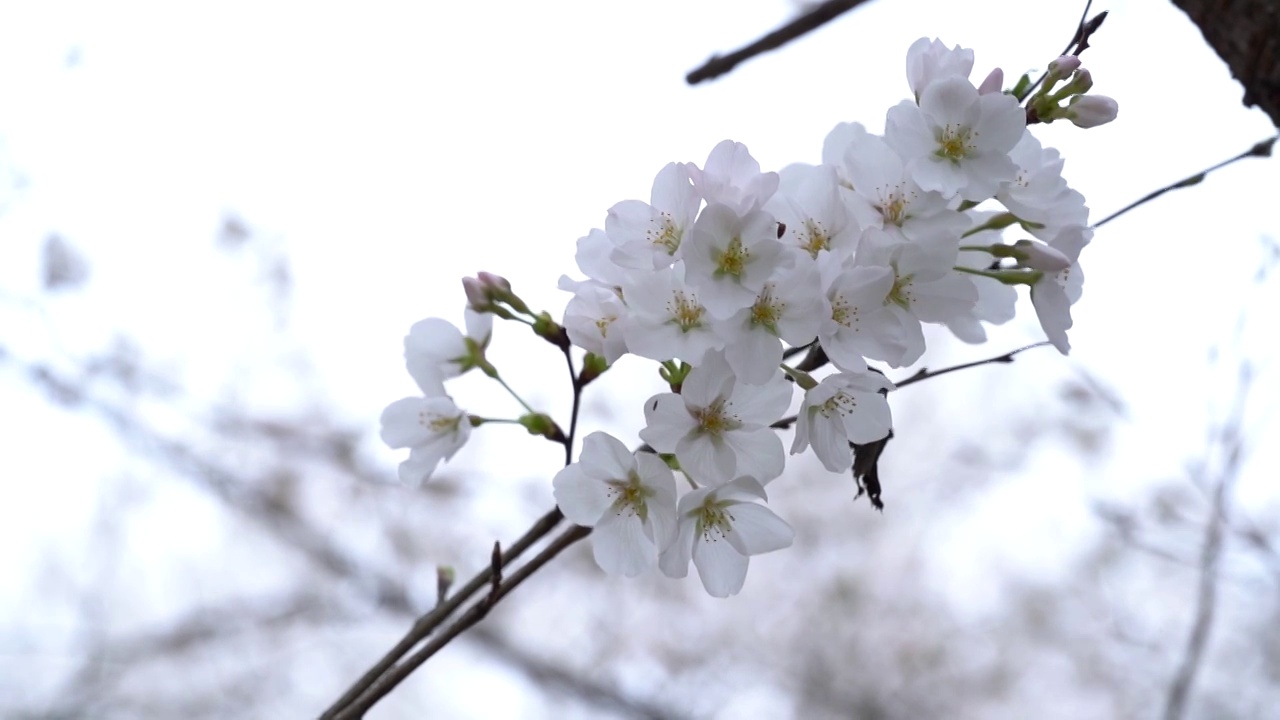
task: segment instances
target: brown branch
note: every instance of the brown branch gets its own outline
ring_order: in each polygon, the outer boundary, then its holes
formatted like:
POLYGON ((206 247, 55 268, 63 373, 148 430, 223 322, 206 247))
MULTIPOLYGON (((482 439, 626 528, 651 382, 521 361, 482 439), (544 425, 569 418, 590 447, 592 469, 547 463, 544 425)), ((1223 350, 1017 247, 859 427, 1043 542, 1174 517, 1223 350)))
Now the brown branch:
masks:
MULTIPOLYGON (((558 507, 543 516, 501 556, 500 562, 492 562, 478 573, 464 586, 445 602, 439 604, 431 611, 419 617, 404 637, 358 680, 321 716, 322 720, 335 718, 377 682, 420 642, 426 638, 475 593, 492 582, 496 567, 500 570, 528 549, 531 545, 554 529, 563 517, 558 507)), ((492 588, 489 598, 501 595, 501 585, 492 588)))
POLYGON ((952 372, 993 363, 1012 363, 1015 356, 1025 351, 1050 344, 1047 340, 1036 343, 1019 348, 998 356, 949 367, 934 371, 923 368, 911 376, 895 383, 896 388, 901 388, 911 384, 952 372))
POLYGON ((371 708, 426 661, 464 631, 480 622, 499 601, 561 552, 590 534, 592 528, 573 526, 559 536, 536 556, 503 581, 497 590, 474 604, 451 625, 400 664, 389 669, 354 701, 331 716, 333 708, 323 717, 333 717, 337 720, 354 720, 362 717, 371 708))
MULTIPOLYGON (((1092 0, 1088 0, 1085 6, 1073 36, 1059 55, 1064 56, 1068 54, 1078 56, 1089 47, 1089 40, 1093 34, 1097 32, 1108 15, 1107 10, 1091 19, 1087 18, 1092 5, 1092 0)), ((1026 100, 1048 77, 1048 70, 1044 70, 1038 79, 1019 94, 1014 96, 1021 102, 1026 100)), ((1028 107, 1029 124, 1034 117, 1034 112, 1028 107)), ((1037 118, 1034 122, 1040 122, 1037 118)))
POLYGON ((692 85, 721 76, 731 71, 739 64, 751 58, 777 48, 810 32, 833 20, 843 13, 853 9, 868 0, 826 0, 803 15, 752 43, 725 56, 714 55, 705 63, 687 74, 686 82, 692 85))
POLYGON ((1241 160, 1252 157, 1266 158, 1272 155, 1273 146, 1280 138, 1280 134, 1256 143, 1249 149, 1231 158, 1227 159, 1188 177, 1165 186, 1148 194, 1093 224, 1091 228, 1095 229, 1142 205, 1155 199, 1173 190, 1189 187, 1197 185, 1205 179, 1208 174, 1241 160))

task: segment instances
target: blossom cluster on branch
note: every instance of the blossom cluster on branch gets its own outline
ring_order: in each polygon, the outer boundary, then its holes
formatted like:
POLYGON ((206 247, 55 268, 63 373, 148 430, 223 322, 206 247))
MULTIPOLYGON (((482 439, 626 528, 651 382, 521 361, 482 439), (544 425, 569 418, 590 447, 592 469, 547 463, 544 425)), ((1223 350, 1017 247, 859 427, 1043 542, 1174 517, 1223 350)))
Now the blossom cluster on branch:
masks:
MULTIPOLYGON (((405 482, 421 482, 465 443, 473 426, 491 421, 465 414, 446 393, 444 380, 475 368, 502 382, 485 355, 494 316, 524 322, 566 351, 569 342, 588 353, 575 392, 625 354, 654 360, 671 390, 646 401, 638 451, 602 432, 585 436, 580 457, 554 476, 554 496, 565 518, 593 529, 593 552, 606 572, 634 576, 656 569, 673 578, 686 576, 691 560, 710 594, 725 597, 742 589, 750 556, 789 546, 793 530, 767 506, 766 487, 783 473, 787 453, 776 428, 796 424, 790 455, 810 449, 832 473, 851 470, 853 446, 886 439, 892 424, 887 395, 895 386, 870 362, 894 369, 915 363, 925 351, 924 323, 942 324, 965 343, 985 342, 985 326, 1014 318, 1018 285, 1028 285, 1033 308, 1049 340, 1065 355, 1071 306, 1081 294, 1080 252, 1091 238, 1084 198, 1062 179, 1063 158, 1033 137, 1028 125, 1062 119, 1090 128, 1116 117, 1112 99, 1087 94, 1093 82, 1074 55, 1054 60, 1037 91, 1026 75, 1009 91, 998 68, 976 86, 970 79, 974 52, 921 38, 907 51, 907 74, 912 97, 888 110, 883 136, 854 123, 840 123, 823 142, 822 162, 764 173, 743 144, 725 140, 701 163, 670 163, 658 172, 649 201, 626 200, 609 209, 604 226, 579 239, 576 260, 585 280, 561 277, 560 288, 572 293, 560 324, 526 307, 504 279, 484 273, 463 282, 468 294, 467 332, 434 317, 415 324, 405 342, 406 365, 424 395, 391 403, 382 416, 382 437, 391 447, 411 449, 399 472, 405 482), (787 419, 797 385, 803 393, 795 417, 787 419)), ((572 449, 573 436, 528 406, 519 423, 572 449)))

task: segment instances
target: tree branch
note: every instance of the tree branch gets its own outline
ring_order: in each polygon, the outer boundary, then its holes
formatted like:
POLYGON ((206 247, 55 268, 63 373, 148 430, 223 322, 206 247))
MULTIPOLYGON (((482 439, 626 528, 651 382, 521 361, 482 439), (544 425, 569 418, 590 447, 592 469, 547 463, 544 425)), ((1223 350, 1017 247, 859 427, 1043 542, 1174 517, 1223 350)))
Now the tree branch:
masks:
POLYGON ((400 664, 388 669, 353 702, 335 712, 332 707, 323 717, 333 717, 337 720, 354 720, 362 717, 371 708, 426 661, 461 633, 481 621, 496 604, 525 580, 564 550, 590 534, 591 528, 574 525, 560 535, 540 553, 501 583, 494 592, 474 604, 461 616, 440 634, 400 664))
POLYGON ((998 356, 949 367, 934 371, 923 368, 911 376, 895 383, 896 388, 901 388, 928 379, 956 371, 993 363, 1012 363, 1015 356, 1025 351, 1050 344, 1047 340, 1036 343, 1019 348, 998 356))
POLYGON ((751 58, 777 48, 810 32, 833 20, 843 13, 853 9, 868 0, 825 0, 806 13, 750 44, 725 56, 713 55, 707 62, 687 74, 686 81, 690 86, 713 79, 731 71, 739 64, 751 58))
POLYGON ((1271 157, 1273 147, 1280 137, 1280 134, 1256 143, 1249 149, 1231 158, 1227 159, 1188 177, 1165 186, 1133 202, 1090 226, 1095 229, 1140 206, 1157 198, 1170 191, 1197 185, 1205 179, 1208 174, 1241 160, 1251 157, 1271 157))
MULTIPOLYGON (((420 642, 426 638, 472 596, 487 585, 491 584, 495 575, 495 567, 504 567, 525 552, 530 546, 553 530, 563 517, 558 507, 545 514, 502 555, 499 562, 492 562, 478 573, 462 588, 446 601, 419 618, 404 637, 358 680, 321 716, 322 720, 328 720, 338 717, 341 711, 355 701, 389 671, 420 642)), ((492 588, 490 597, 501 597, 502 590, 500 585, 492 588)))

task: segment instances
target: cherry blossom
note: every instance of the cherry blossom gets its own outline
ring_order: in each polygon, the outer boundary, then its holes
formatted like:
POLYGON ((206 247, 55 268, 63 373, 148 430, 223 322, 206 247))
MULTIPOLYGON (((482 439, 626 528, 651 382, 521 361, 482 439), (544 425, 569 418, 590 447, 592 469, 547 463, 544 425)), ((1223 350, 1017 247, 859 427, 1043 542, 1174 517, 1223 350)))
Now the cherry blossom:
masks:
POLYGON ((980 201, 991 197, 1002 183, 1012 179, 1016 169, 1008 154, 1025 132, 1025 113, 1013 96, 995 93, 981 96, 969 80, 959 77, 949 77, 931 83, 922 92, 919 105, 905 101, 890 109, 887 116, 885 137, 890 146, 906 160, 908 173, 925 190, 937 190, 947 197, 958 194, 966 200, 980 201))
POLYGON ((721 353, 710 353, 704 362, 693 369, 685 380, 680 394, 670 393, 655 396, 645 403, 646 426, 639 436, 660 453, 674 453, 683 471, 698 483, 721 485, 744 473, 750 473, 765 483, 781 475, 785 461, 781 440, 768 426, 780 418, 790 403, 792 387, 779 373, 763 384, 753 385, 738 381, 721 353))
POLYGON ((481 314, 469 308, 464 312, 467 330, 466 336, 449 322, 438 318, 430 318, 414 323, 404 341, 406 366, 411 376, 425 395, 431 396, 444 395, 443 381, 461 374, 477 365, 490 338, 493 315, 481 314))
POLYGON ((392 448, 410 448, 410 457, 399 465, 399 475, 402 482, 418 484, 427 480, 441 461, 450 459, 467 441, 471 428, 469 417, 446 396, 406 398, 391 403, 383 412, 381 418, 381 439, 392 448))
POLYGON ((1073 325, 1069 307, 1082 296, 1083 275, 1078 263, 1079 252, 1090 242, 1092 234, 1090 229, 1078 225, 1063 229, 1048 245, 1072 262, 1071 266, 1055 273, 1046 272, 1031 288, 1031 299, 1041 325, 1050 341, 1063 355, 1068 354, 1070 347, 1066 333, 1073 325))
POLYGON ((634 577, 656 566, 659 552, 673 541, 676 527, 676 491, 674 475, 662 460, 651 453, 631 452, 615 438, 600 431, 586 436, 578 461, 564 468, 553 479, 554 496, 565 517, 576 524, 594 528, 592 539, 594 556, 600 567, 608 573, 634 577))
POLYGON ((737 594, 743 587, 751 556, 789 547, 794 539, 794 532, 789 525, 757 500, 767 500, 765 490, 753 477, 741 477, 728 484, 714 488, 703 488, 689 492, 680 499, 678 510, 678 532, 676 540, 661 554, 659 564, 663 573, 672 578, 685 578, 691 558, 705 589, 713 597, 727 597, 737 594))
POLYGON ((867 443, 885 438, 891 428, 890 409, 884 392, 894 389, 893 384, 880 373, 870 371, 862 373, 839 373, 829 376, 806 393, 801 411, 798 415, 795 437, 790 452, 794 455, 811 446, 825 467, 832 472, 844 472, 852 466, 851 443, 867 443))

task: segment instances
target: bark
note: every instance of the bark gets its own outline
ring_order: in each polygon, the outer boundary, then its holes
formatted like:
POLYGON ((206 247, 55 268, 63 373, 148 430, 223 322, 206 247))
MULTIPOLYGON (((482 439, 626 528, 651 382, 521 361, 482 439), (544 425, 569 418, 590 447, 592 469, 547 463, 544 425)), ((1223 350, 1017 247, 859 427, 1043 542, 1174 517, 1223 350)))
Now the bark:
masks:
POLYGON ((1257 106, 1267 113, 1275 125, 1280 126, 1280 0, 1173 0, 1174 4, 1183 10, 1200 29, 1207 42, 1227 64, 1235 77, 1244 87, 1243 103, 1247 106, 1257 106))

